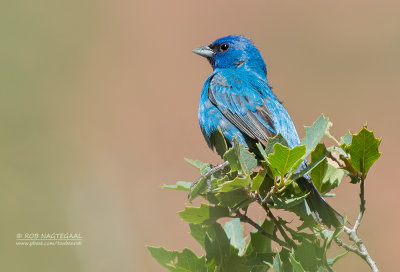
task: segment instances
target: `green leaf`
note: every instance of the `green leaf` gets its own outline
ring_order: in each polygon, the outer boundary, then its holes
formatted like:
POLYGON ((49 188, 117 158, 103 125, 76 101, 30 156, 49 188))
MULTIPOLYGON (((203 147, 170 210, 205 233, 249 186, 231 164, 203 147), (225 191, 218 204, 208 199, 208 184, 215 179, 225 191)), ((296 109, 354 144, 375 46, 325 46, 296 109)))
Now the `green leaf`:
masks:
POLYGON ((239 218, 233 218, 232 220, 225 223, 224 228, 226 234, 230 241, 231 245, 239 250, 239 255, 243 255, 244 252, 246 247, 246 240, 243 236, 243 228, 242 226, 239 218))
MULTIPOLYGON (((320 164, 311 171, 311 177, 313 182, 315 186, 322 195, 324 195, 339 185, 344 175, 344 171, 342 169, 338 169, 328 164, 326 158, 320 164)), ((318 144, 314 150, 311 154, 311 161, 312 163, 321 159, 321 156, 325 156, 328 152, 324 144, 318 144)))
POLYGON ((270 137, 267 142, 265 150, 265 151, 268 156, 269 154, 274 152, 274 148, 275 144, 279 143, 280 144, 284 146, 289 147, 288 143, 284 137, 279 133, 280 134, 275 135, 274 137, 270 137))
MULTIPOLYGON (((326 156, 327 155, 323 155, 315 161, 307 165, 307 167, 306 167, 300 171, 297 172, 292 175, 290 179, 293 180, 295 180, 306 175, 307 174, 315 168, 325 160, 326 156)), ((296 168, 296 165, 295 166, 296 168)))
POLYGON ((300 263, 301 262, 296 261, 295 257, 294 256, 294 251, 292 251, 292 252, 289 256, 289 260, 293 267, 295 272, 306 272, 306 271, 302 266, 300 263))
POLYGON ((339 143, 341 147, 344 146, 350 145, 352 140, 352 136, 350 132, 348 131, 345 136, 341 137, 340 141, 339 142, 339 143))
POLYGON ((307 239, 310 241, 314 241, 316 238, 315 234, 308 233, 294 230, 287 226, 288 221, 287 223, 284 219, 278 218, 279 223, 290 233, 293 238, 294 239, 300 242, 304 240, 302 239, 307 239))
POLYGON ((358 172, 366 175, 370 168, 380 156, 381 154, 378 150, 381 140, 376 138, 375 137, 372 131, 367 130, 364 126, 358 134, 353 135, 351 143, 348 147, 348 151, 350 155, 350 163, 353 168, 358 172))
MULTIPOLYGON (((311 178, 313 182, 317 189, 321 192, 322 188, 323 180, 326 174, 328 168, 328 164, 326 158, 324 158, 322 162, 316 167, 311 171, 311 178)), ((311 154, 311 163, 312 163, 318 160, 323 156, 325 156, 328 152, 326 149, 325 145, 320 143, 320 145, 319 143, 311 154)))
POLYGON ((290 169, 294 166, 296 162, 300 160, 306 151, 306 147, 302 145, 294 147, 293 149, 286 147, 279 143, 274 145, 274 152, 267 157, 270 163, 270 167, 272 171, 275 176, 283 176, 287 174, 290 169))
POLYGON ((309 271, 316 271, 318 266, 321 264, 321 259, 323 255, 323 249, 318 246, 317 244, 309 242, 308 240, 303 240, 301 244, 296 248, 295 255, 296 260, 298 260, 301 264, 303 268, 309 271))
POLYGON ((227 152, 228 148, 225 138, 220 128, 217 129, 219 130, 212 134, 214 146, 217 153, 222 159, 224 155, 227 152))
MULTIPOLYGON (((251 232, 250 234, 250 238, 251 238, 246 251, 246 255, 250 255, 266 253, 272 253, 272 250, 271 239, 270 239, 257 230, 255 232, 251 232)), ((266 218, 261 226, 262 230, 263 229, 268 233, 272 235, 275 226, 273 222, 274 221, 270 221, 266 218)))
POLYGON ((196 198, 198 196, 206 191, 207 187, 207 180, 205 177, 201 177, 201 179, 197 182, 196 182, 194 186, 190 188, 189 198, 188 201, 190 202, 196 198))
POLYGON ((251 189, 253 191, 258 191, 260 187, 264 180, 267 173, 267 169, 261 169, 257 174, 252 180, 251 189))
POLYGON ((229 211, 226 207, 222 207, 216 206, 215 207, 207 205, 203 203, 201 203, 200 207, 185 207, 185 209, 179 212, 178 213, 181 218, 185 221, 190 223, 197 224, 209 222, 212 222, 222 217, 226 217, 229 216, 229 211))
POLYGON ((203 249, 205 249, 205 244, 204 246, 205 238, 208 232, 213 231, 211 226, 210 225, 196 224, 189 224, 190 230, 190 235, 200 244, 203 249))
POLYGON ((258 143, 256 143, 256 145, 258 149, 260 152, 260 153, 265 161, 268 161, 268 154, 266 153, 264 148, 262 144, 258 143))
POLYGON ((200 170, 201 174, 203 175, 208 172, 211 168, 211 165, 207 163, 202 162, 198 160, 194 160, 187 158, 185 158, 186 163, 187 162, 196 168, 200 170))
POLYGON ((259 143, 256 144, 256 145, 262 156, 265 161, 268 161, 268 155, 274 152, 274 150, 273 148, 276 143, 279 143, 283 145, 284 146, 288 147, 288 144, 285 138, 279 133, 273 137, 270 137, 267 142, 265 147, 259 143))
POLYGON ((248 150, 244 145, 240 144, 239 143, 236 137, 233 139, 234 145, 224 154, 223 159, 228 161, 231 168, 231 171, 242 171, 246 174, 250 174, 252 169, 257 167, 257 161, 254 154, 248 151, 248 150))
POLYGON ((169 269, 175 267, 175 265, 176 259, 178 255, 178 251, 169 251, 162 247, 147 246, 148 249, 153 258, 155 258, 158 263, 163 266, 169 269))
POLYGON ((243 177, 237 177, 234 179, 230 181, 228 181, 224 183, 218 188, 214 191, 221 192, 227 192, 236 189, 246 187, 250 185, 251 180, 249 175, 247 175, 243 177))
POLYGON ((207 271, 205 257, 197 257, 195 253, 189 249, 185 248, 182 252, 182 253, 178 254, 178 259, 176 265, 177 270, 173 270, 176 271, 206 272, 207 271))
POLYGON ((332 231, 325 229, 321 231, 321 235, 325 241, 324 246, 324 254, 326 260, 326 255, 327 251, 330 247, 333 240, 339 237, 342 232, 344 231, 343 228, 338 228, 333 231, 332 231))
POLYGON ((226 207, 228 207, 232 209, 236 209, 249 205, 250 201, 249 197, 246 191, 242 189, 235 189, 237 190, 232 190, 228 192, 224 193, 218 193, 215 195, 218 200, 220 205, 226 207))
POLYGON ((162 187, 162 188, 175 190, 182 191, 189 191, 191 186, 192 182, 179 181, 175 184, 177 185, 168 185, 164 184, 162 187))
POLYGON ((302 229, 316 227, 318 226, 318 224, 313 217, 311 213, 311 211, 308 205, 305 200, 296 205, 288 209, 293 212, 301 218, 302 224, 296 229, 299 231, 304 230, 302 229))
POLYGON ((161 247, 146 246, 151 254, 157 261, 158 263, 167 268, 171 271, 178 272, 184 271, 205 272, 207 271, 205 257, 198 257, 190 250, 185 248, 182 252, 174 251, 169 251, 161 247))
POLYGON ((283 265, 283 264, 280 258, 279 252, 277 252, 276 255, 273 260, 273 268, 274 272, 284 272, 283 265))
POLYGON ((338 255, 333 258, 331 258, 327 259, 327 261, 328 265, 332 266, 340 259, 346 255, 348 255, 346 254, 350 251, 346 251, 338 255))
POLYGON ((326 194, 333 189, 337 187, 340 183, 344 175, 344 171, 342 169, 338 169, 328 164, 327 170, 325 176, 322 181, 322 184, 320 188, 317 187, 321 194, 324 195, 326 194))
POLYGON ((305 126, 306 133, 305 137, 301 140, 300 144, 306 146, 306 150, 303 158, 306 158, 314 149, 321 140, 322 139, 324 135, 329 134, 329 128, 331 127, 332 123, 322 114, 313 124, 313 125, 309 127, 305 126))
POLYGON ((222 228, 218 223, 215 223, 210 226, 213 228, 213 232, 210 232, 206 237, 205 242, 206 252, 206 256, 207 262, 214 262, 218 269, 217 271, 249 271, 245 264, 245 258, 238 256, 238 250, 230 245, 230 242, 225 232, 222 228))
POLYGON ((268 270, 270 268, 272 268, 272 264, 275 253, 255 253, 250 256, 247 256, 247 259, 246 266, 252 266, 251 272, 264 272, 268 270))
POLYGON ((271 196, 272 200, 274 203, 274 208, 277 209, 288 209, 299 204, 305 200, 309 194, 310 193, 306 193, 297 197, 292 196, 287 198, 278 198, 277 196, 273 195, 271 196))
MULTIPOLYGON (((198 182, 196 181, 194 186, 192 185, 191 185, 188 202, 189 201, 190 203, 192 201, 200 195, 206 193, 206 192, 208 188, 207 180, 205 177, 201 177, 199 181, 198 182)), ((228 179, 227 175, 220 176, 220 178, 216 178, 216 173, 212 175, 211 180, 211 184, 212 190, 216 190, 221 184, 225 183, 228 179)), ((207 198, 208 202, 209 201, 211 199, 207 198)), ((207 195, 210 196, 210 194, 207 195)))

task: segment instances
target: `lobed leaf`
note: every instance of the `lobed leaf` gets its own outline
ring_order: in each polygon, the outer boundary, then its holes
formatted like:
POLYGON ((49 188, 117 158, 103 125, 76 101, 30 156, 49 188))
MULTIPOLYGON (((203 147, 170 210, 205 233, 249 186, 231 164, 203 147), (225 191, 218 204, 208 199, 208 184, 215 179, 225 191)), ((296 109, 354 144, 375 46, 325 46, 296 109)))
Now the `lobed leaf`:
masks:
POLYGON ((198 160, 188 159, 190 158, 185 158, 186 163, 187 162, 199 170, 201 170, 200 171, 202 175, 206 173, 211 169, 211 164, 202 162, 198 160))
POLYGON ((204 256, 200 257, 196 256, 194 252, 189 249, 185 248, 177 257, 176 270, 172 270, 178 272, 182 271, 203 272, 207 272, 206 262, 204 256))
POLYGON ((280 258, 279 252, 277 252, 276 255, 273 260, 273 268, 274 272, 284 272, 283 265, 283 264, 280 258))
POLYGON ((223 158, 224 154, 227 152, 228 148, 225 138, 220 128, 218 128, 218 131, 214 132, 212 138, 213 136, 213 141, 215 149, 218 155, 220 155, 221 158, 223 158))
POLYGON ((294 251, 292 251, 289 256, 289 260, 292 265, 295 272, 306 272, 306 271, 302 266, 300 263, 301 262, 296 261, 294 254, 294 251))
POLYGON ((273 257, 275 256, 275 253, 270 252, 272 253, 256 253, 252 255, 247 257, 247 259, 246 266, 250 266, 251 268, 250 272, 263 272, 268 271, 269 268, 272 268, 273 257))
POLYGON ((175 190, 182 191, 190 191, 190 188, 192 184, 192 182, 179 181, 174 185, 168 185, 164 184, 162 187, 162 188, 175 190))
POLYGON ((147 246, 148 249, 153 258, 155 258, 158 263, 163 266, 169 269, 169 268, 173 268, 178 254, 179 254, 178 251, 169 251, 162 247, 147 246))
POLYGON ((309 271, 316 271, 321 259, 323 255, 323 248, 320 247, 316 244, 304 239, 300 245, 296 247, 295 256, 296 260, 300 262, 302 266, 305 269, 309 271))
POLYGON ((305 159, 314 149, 321 140, 322 139, 324 135, 329 134, 329 128, 330 128, 332 124, 322 113, 321 116, 309 127, 305 126, 306 133, 305 137, 300 141, 300 144, 306 146, 306 150, 304 156, 305 159))
POLYGON ((352 135, 349 130, 344 136, 340 138, 339 143, 340 146, 343 147, 344 147, 351 144, 352 139, 352 135))
POLYGON ((169 251, 161 247, 146 246, 151 253, 152 257, 156 259, 158 263, 167 268, 171 271, 175 272, 182 271, 205 272, 207 271, 206 262, 204 257, 199 257, 189 249, 185 248, 182 252, 174 251, 169 251))
POLYGON ((243 235, 243 226, 242 226, 239 218, 233 218, 233 219, 225 223, 224 228, 226 234, 230 241, 230 244, 237 249, 238 249, 240 257, 242 254, 243 256, 246 246, 246 239, 243 235))
POLYGON ((274 145, 278 143, 282 144, 282 145, 287 147, 289 146, 285 138, 279 133, 273 137, 270 137, 267 142, 265 147, 259 143, 256 144, 256 145, 262 156, 265 161, 268 161, 268 155, 274 152, 274 145))
POLYGON ((346 254, 350 251, 346 251, 338 255, 333 258, 331 258, 327 259, 327 261, 328 265, 332 266, 340 259, 346 255, 348 255, 346 254))
POLYGON ((251 182, 250 176, 248 175, 247 175, 243 177, 237 177, 230 181, 228 181, 224 183, 218 188, 214 191, 219 192, 227 192, 232 190, 249 186, 251 182))
POLYGON ((212 227, 210 225, 196 224, 191 224, 193 223, 189 224, 190 230, 190 235, 200 244, 203 249, 205 249, 205 245, 204 245, 206 234, 207 236, 207 232, 212 231, 212 227))
POLYGON ((321 186, 319 189, 321 194, 325 195, 330 191, 338 186, 343 178, 344 174, 344 170, 336 168, 328 164, 327 171, 324 178, 323 178, 321 186))
POLYGON ((268 160, 272 171, 275 176, 282 176, 286 175, 291 168, 302 158, 305 153, 306 149, 304 145, 297 146, 291 149, 286 147, 279 143, 274 145, 274 153, 268 155, 268 160))
POLYGON ((249 271, 249 267, 245 266, 246 259, 238 255, 238 250, 234 247, 230 245, 230 242, 226 234, 226 233, 218 223, 215 223, 210 226, 213 228, 213 232, 208 233, 205 240, 206 256, 207 262, 215 265, 219 269, 216 271, 238 271, 245 272, 249 271))
POLYGON ((274 206, 272 206, 276 209, 288 209, 301 203, 306 199, 309 194, 310 193, 306 193, 302 195, 296 197, 292 195, 290 198, 280 198, 274 195, 271 197, 273 202, 274 202, 274 206))
MULTIPOLYGON (((292 179, 290 180, 295 180, 306 175, 315 168, 316 168, 321 162, 322 164, 326 157, 326 155, 323 155, 315 161, 309 164, 304 168, 300 171, 296 171, 290 178, 292 179)), ((295 165, 295 169, 296 167, 297 162, 295 165)))
MULTIPOLYGON (((324 177, 325 177, 328 167, 328 163, 326 159, 327 158, 324 158, 322 162, 311 171, 311 178, 313 182, 317 189, 321 192, 324 177)), ((316 147, 311 154, 311 163, 312 163, 318 160, 321 156, 325 156, 325 157, 328 152, 325 146, 326 145, 319 143, 316 147)))
POLYGON ((359 133, 352 136, 351 144, 347 146, 348 153, 350 154, 350 159, 349 161, 352 167, 358 172, 366 175, 370 168, 380 156, 381 154, 378 150, 381 140, 376 138, 373 132, 366 129, 364 126, 359 133))
POLYGON ((215 221, 216 220, 220 218, 229 216, 229 211, 226 207, 212 206, 206 205, 208 204, 201 203, 200 207, 185 207, 185 209, 179 212, 178 213, 181 218, 185 221, 190 223, 197 224, 215 221))
MULTIPOLYGON (((321 163, 319 163, 311 172, 311 177, 313 182, 315 186, 322 195, 324 195, 339 185, 344 175, 344 171, 342 169, 338 169, 329 164, 325 158, 321 163)), ((324 144, 318 144, 314 150, 311 154, 311 162, 313 163, 320 160, 321 156, 327 156, 328 152, 324 144)))
POLYGON ((265 178, 267 174, 267 169, 263 169, 259 171, 256 176, 252 179, 251 188, 252 191, 258 191, 265 178))
POLYGON ((207 181, 205 177, 201 177, 200 180, 190 187, 189 198, 189 202, 193 201, 196 197, 205 192, 207 188, 207 181))
MULTIPOLYGON (((272 248, 271 239, 270 239, 257 230, 254 231, 256 232, 251 232, 250 234, 250 238, 251 238, 246 251, 246 255, 250 255, 268 253, 272 253, 272 248)), ((262 224, 260 228, 264 229, 267 233, 272 234, 275 227, 273 221, 270 221, 266 218, 262 224)))
POLYGON ((255 159, 255 155, 248 150, 245 146, 239 143, 236 137, 233 139, 234 145, 224 154, 223 158, 228 161, 231 168, 231 171, 242 171, 246 174, 250 174, 252 169, 257 167, 257 160, 255 159))
POLYGON ((228 192, 222 193, 218 193, 215 195, 218 200, 220 205, 226 207, 228 207, 235 210, 244 206, 247 206, 250 202, 251 201, 246 191, 242 189, 235 189, 237 190, 232 190, 228 192))
POLYGON ((265 153, 268 155, 274 152, 274 148, 275 144, 279 143, 280 144, 284 146, 289 147, 288 143, 284 137, 279 133, 280 134, 275 135, 274 137, 270 137, 267 142, 265 149, 265 153))

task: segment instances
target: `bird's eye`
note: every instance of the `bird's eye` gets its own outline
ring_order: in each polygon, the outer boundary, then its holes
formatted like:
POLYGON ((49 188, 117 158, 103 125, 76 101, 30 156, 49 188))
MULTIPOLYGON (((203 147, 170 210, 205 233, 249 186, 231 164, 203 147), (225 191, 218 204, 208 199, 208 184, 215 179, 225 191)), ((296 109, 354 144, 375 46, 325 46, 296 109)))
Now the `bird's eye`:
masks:
POLYGON ((227 44, 221 44, 220 48, 220 52, 221 50, 222 52, 228 50, 229 49, 229 45, 227 44))

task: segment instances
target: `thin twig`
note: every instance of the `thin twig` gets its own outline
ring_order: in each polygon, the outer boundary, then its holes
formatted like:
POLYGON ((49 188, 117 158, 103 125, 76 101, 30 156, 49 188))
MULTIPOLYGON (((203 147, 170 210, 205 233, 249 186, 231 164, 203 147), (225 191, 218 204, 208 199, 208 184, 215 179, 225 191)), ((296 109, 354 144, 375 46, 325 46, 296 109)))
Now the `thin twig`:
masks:
POLYGON ((292 240, 293 239, 290 239, 283 228, 279 222, 274 216, 267 205, 266 201, 269 197, 271 192, 272 195, 272 189, 263 200, 262 195, 258 194, 256 197, 257 199, 259 204, 261 205, 266 212, 268 217, 270 217, 273 221, 279 231, 287 243, 294 247, 295 245, 292 240))
POLYGON ((211 177, 211 175, 221 170, 229 164, 229 162, 228 161, 224 161, 224 162, 214 167, 208 171, 203 175, 202 176, 207 178, 211 177))
POLYGON ((360 182, 360 211, 356 221, 353 228, 354 232, 356 232, 357 231, 359 227, 365 211, 365 205, 364 188, 364 180, 363 178, 360 182))
POLYGON ((330 158, 330 159, 338 164, 339 168, 343 168, 346 166, 341 163, 343 162, 340 162, 337 158, 333 156, 331 152, 328 152, 328 158, 330 158))
MULTIPOLYGON (((189 192, 191 192, 194 186, 204 178, 206 178, 207 183, 208 187, 208 191, 211 192, 211 186, 210 177, 215 173, 221 170, 226 167, 229 163, 230 162, 226 161, 214 167, 209 170, 204 174, 203 174, 195 181, 190 185, 190 190, 189 192)), ((189 194, 190 197, 190 193, 189 194)))
POLYGON ((243 222, 248 223, 257 229, 261 234, 274 241, 278 244, 283 247, 285 247, 290 250, 290 248, 291 248, 289 244, 272 235, 267 232, 259 225, 247 216, 243 214, 242 214, 238 211, 236 211, 236 217, 238 218, 243 222))
POLYGON ((343 248, 356 254, 359 255, 362 253, 358 251, 359 250, 355 248, 349 245, 348 245, 341 240, 342 239, 336 238, 335 241, 340 247, 344 247, 343 248))
POLYGON ((364 184, 365 176, 362 176, 360 182, 360 210, 356 221, 352 229, 351 228, 344 226, 344 230, 348 235, 350 240, 354 242, 357 248, 352 247, 345 244, 339 239, 335 239, 335 242, 340 246, 348 250, 353 252, 358 255, 368 263, 373 272, 378 272, 379 270, 375 262, 371 257, 368 252, 366 247, 362 240, 357 236, 357 231, 360 225, 366 208, 365 207, 364 188, 364 184))
POLYGON ((262 205, 262 206, 266 212, 268 217, 272 220, 283 237, 285 241, 293 247, 295 247, 295 245, 292 239, 290 239, 286 233, 286 232, 283 228, 279 222, 275 217, 268 207, 266 203, 262 205))

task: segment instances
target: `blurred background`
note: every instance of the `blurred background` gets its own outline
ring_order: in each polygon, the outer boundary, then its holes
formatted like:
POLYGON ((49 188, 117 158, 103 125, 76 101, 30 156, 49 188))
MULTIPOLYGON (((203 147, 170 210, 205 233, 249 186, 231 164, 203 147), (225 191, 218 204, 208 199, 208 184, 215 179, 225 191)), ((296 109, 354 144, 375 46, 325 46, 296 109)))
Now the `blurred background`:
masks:
MULTIPOLYGON (((116 1, 82 0, 60 1, 39 0, 35 1, 2 1, 0 11, 0 216, 0 270, 9 271, 165 271, 150 256, 144 245, 161 245, 169 249, 193 248, 200 255, 201 249, 188 233, 188 225, 175 213, 184 207, 187 194, 160 189, 162 184, 173 184, 178 180, 192 181, 198 177, 198 172, 182 160, 187 157, 215 163, 221 161, 205 144, 196 119, 201 86, 212 70, 207 61, 192 53, 192 49, 229 34, 242 34, 252 38, 265 58, 270 83, 292 116, 300 135, 304 135, 303 125, 310 125, 323 111, 334 124, 332 134, 338 138, 350 130, 357 133, 364 123, 384 140, 381 145, 382 157, 371 170, 366 185, 367 210, 359 233, 382 271, 397 271, 400 220, 398 211, 400 207, 398 171, 400 79, 400 2, 392 0, 298 1, 198 1, 173 0, 167 1, 116 1), (38 247, 15 246, 16 233, 65 232, 80 233, 83 238, 82 246, 38 247)), ((336 192, 338 196, 330 202, 354 221, 358 210, 358 188, 345 180, 336 192)), ((335 266, 338 271, 368 271, 367 265, 357 257, 349 254, 335 266)))

